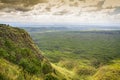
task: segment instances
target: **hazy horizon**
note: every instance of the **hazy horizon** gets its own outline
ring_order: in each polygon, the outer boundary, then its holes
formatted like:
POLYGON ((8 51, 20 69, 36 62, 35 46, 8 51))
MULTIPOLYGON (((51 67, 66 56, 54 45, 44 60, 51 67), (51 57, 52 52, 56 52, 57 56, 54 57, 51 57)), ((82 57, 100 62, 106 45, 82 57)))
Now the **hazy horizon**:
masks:
POLYGON ((16 27, 120 27, 120 24, 71 24, 69 23, 70 24, 66 23, 60 23, 62 24, 58 23, 45 24, 33 23, 21 23, 7 22, 0 22, 0 24, 5 24, 16 27))

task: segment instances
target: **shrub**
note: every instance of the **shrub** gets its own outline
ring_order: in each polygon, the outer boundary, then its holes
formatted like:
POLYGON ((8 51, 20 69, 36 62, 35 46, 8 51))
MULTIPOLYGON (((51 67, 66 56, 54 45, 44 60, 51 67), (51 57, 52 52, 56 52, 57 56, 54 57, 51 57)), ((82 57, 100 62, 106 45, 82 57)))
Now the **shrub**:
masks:
POLYGON ((25 49, 21 49, 21 53, 23 57, 27 57, 31 55, 32 55, 32 51, 29 49, 27 48, 23 48, 25 49))
POLYGON ((12 51, 10 50, 14 50, 15 46, 12 42, 12 41, 8 39, 7 41, 6 39, 4 44, 6 48, 7 46, 8 50, 12 51))
POLYGON ((98 68, 104 64, 104 62, 103 62, 101 58, 101 60, 97 58, 98 59, 93 59, 91 62, 91 66, 95 66, 93 67, 98 68))
POLYGON ((59 80, 59 79, 51 74, 48 74, 46 75, 44 80, 59 80))
POLYGON ((88 66, 84 66, 82 67, 76 68, 75 71, 78 75, 93 75, 96 71, 96 69, 92 67, 88 66))
POLYGON ((93 80, 120 80, 120 67, 115 65, 113 66, 105 66, 100 68, 96 74, 95 74, 93 78, 95 79, 93 80))
POLYGON ((10 80, 8 78, 0 73, 0 80, 10 80))
POLYGON ((47 62, 43 62, 42 67, 42 72, 43 74, 47 74, 51 72, 52 72, 52 68, 50 64, 47 62))
POLYGON ((6 52, 7 51, 1 48, 0 49, 0 56, 3 57, 8 57, 10 55, 6 52))
POLYGON ((61 64, 63 68, 64 67, 68 69, 73 69, 75 65, 76 64, 72 61, 60 61, 59 64, 60 62, 60 66, 61 64))
POLYGON ((40 67, 38 67, 33 63, 29 61, 26 59, 21 59, 19 65, 23 67, 23 69, 32 74, 38 74, 36 73, 40 72, 40 67))

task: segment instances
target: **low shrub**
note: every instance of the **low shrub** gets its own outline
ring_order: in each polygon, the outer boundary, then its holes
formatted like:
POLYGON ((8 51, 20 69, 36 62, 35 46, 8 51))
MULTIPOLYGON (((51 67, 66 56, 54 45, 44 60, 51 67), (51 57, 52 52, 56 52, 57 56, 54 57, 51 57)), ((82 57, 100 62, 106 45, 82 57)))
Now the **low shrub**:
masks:
POLYGON ((6 52, 7 51, 2 48, 0 48, 0 57, 4 57, 5 58, 9 56, 10 55, 6 52))
POLYGON ((0 80, 10 80, 8 78, 0 73, 0 80))
POLYGON ((46 75, 44 80, 59 80, 59 79, 51 74, 48 74, 46 75))
POLYGON ((52 72, 52 68, 50 64, 47 62, 43 62, 42 67, 41 65, 42 72, 43 74, 47 74, 51 72, 52 72))
POLYGON ((23 67, 23 69, 32 74, 36 74, 40 72, 40 67, 38 67, 33 63, 26 59, 21 59, 19 65, 23 67))
POLYGON ((111 66, 107 66, 101 67, 98 71, 94 76, 94 78, 93 76, 94 80, 120 80, 120 66, 113 65, 111 66))
POLYGON ((75 72, 79 75, 81 76, 82 75, 93 75, 96 71, 96 69, 92 67, 88 66, 85 66, 81 67, 75 68, 75 72))

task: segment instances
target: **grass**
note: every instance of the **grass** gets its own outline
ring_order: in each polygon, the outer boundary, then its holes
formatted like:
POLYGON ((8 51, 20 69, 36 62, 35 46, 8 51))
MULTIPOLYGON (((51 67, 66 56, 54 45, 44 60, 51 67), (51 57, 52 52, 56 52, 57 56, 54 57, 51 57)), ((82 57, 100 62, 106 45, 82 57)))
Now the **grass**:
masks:
POLYGON ((98 71, 94 76, 94 79, 97 80, 120 80, 120 60, 115 60, 114 59, 113 64, 108 65, 101 67, 98 71))
POLYGON ((23 68, 19 67, 19 66, 12 63, 2 58, 0 58, 0 80, 31 80, 29 79, 37 80, 42 80, 42 78, 40 77, 34 76, 36 75, 31 75, 23 70, 23 68))
POLYGON ((72 79, 75 75, 75 73, 66 69, 67 68, 62 68, 54 64, 51 65, 54 67, 57 71, 58 69, 58 73, 59 72, 66 77, 67 80, 72 79))
MULTIPOLYGON (((119 78, 117 71, 119 72, 119 67, 117 70, 115 66, 119 66, 118 65, 116 60, 120 60, 120 38, 120 31, 62 31, 60 32, 54 32, 36 33, 31 33, 31 35, 34 40, 41 50, 45 53, 42 54, 49 59, 54 65, 53 66, 58 70, 62 72, 62 74, 68 74, 72 76, 70 77, 74 79, 72 80, 110 80, 114 80, 117 78, 119 78), (116 73, 114 74, 116 78, 112 78, 108 79, 107 78, 103 79, 104 77, 105 76, 112 76, 113 74, 111 70, 110 72, 111 65, 114 73, 114 68, 116 71, 116 73), (108 73, 104 71, 104 67, 105 67, 105 71, 107 68, 108 73), (100 74, 104 74, 105 72, 105 75, 103 76, 100 74), (113 62, 114 60, 114 64, 113 62), (117 65, 114 65, 115 64, 117 65), (103 71, 100 71, 101 70, 103 71), (111 74, 108 74, 109 73, 111 74)), ((69 80, 71 78, 67 79, 69 80)))

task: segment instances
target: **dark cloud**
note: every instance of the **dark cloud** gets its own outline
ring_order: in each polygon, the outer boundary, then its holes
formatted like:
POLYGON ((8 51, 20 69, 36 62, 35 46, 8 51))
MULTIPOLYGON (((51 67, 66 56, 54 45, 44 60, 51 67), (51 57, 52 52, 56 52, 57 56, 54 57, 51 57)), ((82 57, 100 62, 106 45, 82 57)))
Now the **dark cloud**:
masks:
POLYGON ((99 11, 100 10, 101 10, 103 5, 105 1, 105 0, 101 1, 99 1, 97 5, 99 11))
POLYGON ((22 11, 26 11, 30 10, 32 6, 36 5, 36 4, 45 2, 48 0, 0 0, 0 9, 8 8, 12 8, 16 10, 22 11))
POLYGON ((120 14, 120 7, 118 7, 114 10, 114 14, 120 14))
POLYGON ((32 5, 34 5, 38 3, 46 2, 46 0, 0 0, 1 3, 10 4, 23 4, 27 6, 32 5))
POLYGON ((114 11, 108 14, 113 15, 120 14, 120 7, 116 7, 114 11))
POLYGON ((57 15, 63 15, 71 13, 69 11, 64 9, 65 10, 58 11, 52 14, 57 15))

